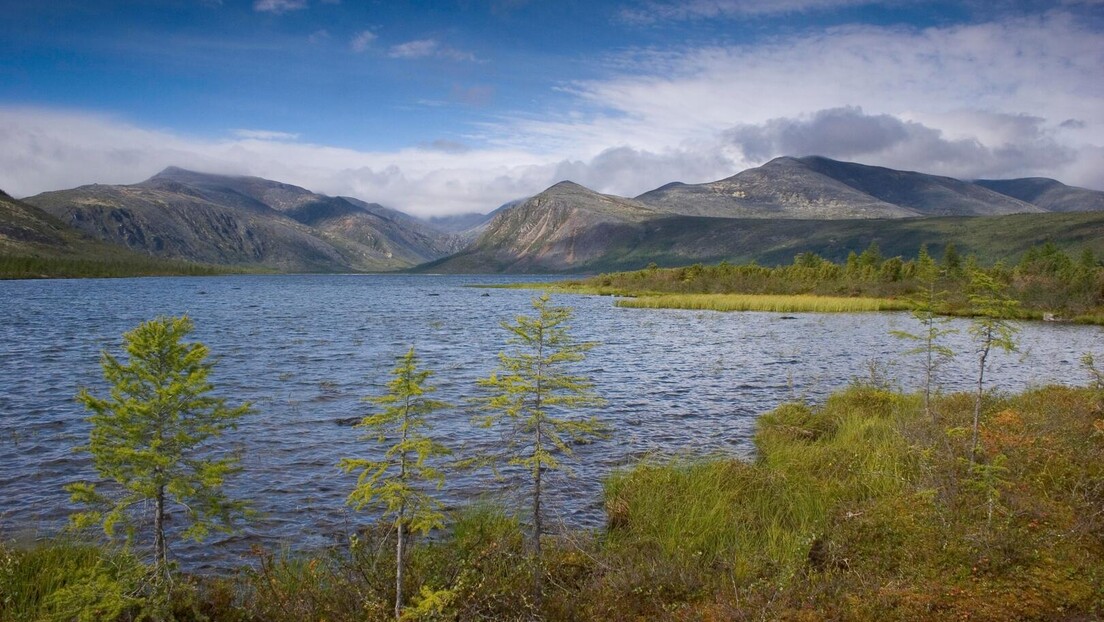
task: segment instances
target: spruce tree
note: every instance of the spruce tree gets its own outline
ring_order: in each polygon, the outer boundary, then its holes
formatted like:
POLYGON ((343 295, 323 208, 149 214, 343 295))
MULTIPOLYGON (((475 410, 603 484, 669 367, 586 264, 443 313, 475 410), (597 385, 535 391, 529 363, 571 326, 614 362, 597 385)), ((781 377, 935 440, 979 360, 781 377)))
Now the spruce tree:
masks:
POLYGON ((443 527, 444 521, 442 506, 431 493, 431 489, 440 489, 444 482, 444 474, 433 461, 450 453, 448 449, 431 438, 426 432, 431 426, 427 417, 436 411, 450 407, 447 403, 425 397, 436 389, 425 384, 432 371, 419 369, 415 351, 412 346, 407 353, 399 358, 386 394, 365 399, 383 408, 380 412, 364 417, 357 427, 367 430, 363 439, 388 445, 384 455, 379 459, 343 458, 338 465, 346 472, 359 472, 357 485, 346 501, 358 511, 370 505, 384 508, 384 517, 391 516, 396 533, 396 591, 394 609, 396 619, 401 618, 403 597, 403 580, 405 564, 405 541, 409 534, 420 532, 424 535, 433 529, 443 527))
POLYGON ((534 559, 533 589, 535 602, 539 603, 542 595, 542 575, 540 567, 543 520, 544 472, 563 468, 561 458, 573 456, 572 444, 604 436, 608 429, 595 418, 576 418, 569 416, 570 410, 604 403, 593 391, 593 384, 586 376, 570 373, 570 366, 585 359, 585 353, 597 344, 590 342, 577 342, 572 338, 567 323, 573 313, 569 307, 550 305, 550 296, 546 293, 532 301, 536 316, 518 315, 513 323, 502 322, 501 326, 511 334, 510 343, 517 346, 512 352, 500 352, 498 369, 488 377, 477 381, 477 385, 486 391, 488 396, 478 401, 486 414, 477 418, 476 423, 485 427, 503 424, 509 431, 506 448, 500 457, 507 463, 527 470, 531 484, 531 517, 530 546, 534 559))
POLYGON ((208 379, 213 364, 206 361, 209 351, 203 344, 181 342, 194 328, 188 317, 158 317, 124 334, 125 364, 104 351, 101 362, 105 379, 112 385, 108 397, 98 397, 83 388, 76 399, 93 413, 88 419, 92 425, 88 445, 78 448, 89 453, 97 474, 112 490, 102 493, 94 484, 83 482, 66 486, 74 501, 90 508, 71 517, 77 529, 99 523, 110 537, 123 526, 129 543, 141 528, 136 511, 152 502, 153 555, 158 571, 168 577, 167 518, 186 526, 181 535, 200 541, 213 529, 229 532, 247 509, 244 503, 230 499, 221 491, 226 478, 239 470, 237 456, 218 457, 213 441, 235 427, 239 418, 250 411, 248 404, 228 408, 224 399, 210 395, 213 388, 208 379))

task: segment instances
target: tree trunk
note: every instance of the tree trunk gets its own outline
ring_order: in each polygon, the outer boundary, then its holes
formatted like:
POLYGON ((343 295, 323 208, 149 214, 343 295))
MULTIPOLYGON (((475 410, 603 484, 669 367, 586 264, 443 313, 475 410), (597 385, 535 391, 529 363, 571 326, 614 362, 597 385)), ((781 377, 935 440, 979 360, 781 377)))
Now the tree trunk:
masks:
POLYGON ((533 597, 534 607, 538 609, 542 601, 543 589, 542 554, 541 545, 542 523, 541 512, 542 478, 543 465, 541 454, 543 442, 541 423, 543 419, 542 407, 543 395, 544 364, 543 349, 545 339, 542 325, 538 328, 536 390, 534 403, 536 420, 535 433, 534 453, 536 460, 534 476, 532 545, 533 551, 533 597))
POLYGON ((970 463, 975 464, 978 445, 980 413, 981 409, 983 394, 983 383, 985 367, 991 343, 991 333, 987 333, 985 342, 979 356, 979 373, 977 383, 977 391, 975 399, 975 406, 973 416, 972 437, 970 451, 970 463))
POLYGON ((158 486, 155 501, 155 515, 154 520, 155 542, 155 562, 158 572, 164 575, 167 574, 167 550, 164 531, 165 507, 165 485, 158 486))
POLYGON ((930 404, 930 398, 932 382, 933 368, 933 354, 934 338, 933 334, 934 326, 934 318, 933 313, 929 310, 927 320, 927 332, 926 357, 927 355, 925 382, 924 405, 926 415, 931 419, 933 423, 937 423, 936 417, 932 411, 930 404))
MULTIPOLYGON (((399 519, 397 523, 396 565, 396 593, 394 610, 396 621, 401 618, 403 588, 404 550, 404 529, 403 520, 399 519)), ((403 511, 400 510, 400 517, 403 511)))
POLYGON ((533 543, 533 598, 535 606, 539 607, 542 600, 543 588, 542 556, 541 541, 542 528, 541 511, 541 466, 539 462, 536 468, 533 503, 533 531, 532 535, 533 543))

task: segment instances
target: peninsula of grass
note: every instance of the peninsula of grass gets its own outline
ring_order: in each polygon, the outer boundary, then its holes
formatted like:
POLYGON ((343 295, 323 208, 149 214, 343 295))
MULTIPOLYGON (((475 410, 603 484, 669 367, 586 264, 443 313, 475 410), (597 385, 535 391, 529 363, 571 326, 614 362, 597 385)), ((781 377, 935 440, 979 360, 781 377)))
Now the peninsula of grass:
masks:
MULTIPOLYGON (((439 537, 419 542, 412 549, 405 591, 415 595, 404 619, 437 620, 976 620, 1094 620, 1104 616, 1104 394, 1100 388, 1043 387, 1015 395, 986 394, 981 413, 978 453, 969 451, 974 396, 957 394, 934 398, 930 417, 918 396, 858 384, 833 394, 824 404, 787 403, 758 420, 754 460, 708 457, 648 461, 612 474, 605 486, 606 527, 596 531, 567 531, 546 540, 541 563, 547 586, 543 600, 533 601, 522 517, 488 505, 457 509, 439 537)), ((131 554, 61 540, 28 547, 0 545, 0 620, 96 620, 371 621, 392 619, 394 533, 368 527, 344 545, 311 554, 257 552, 253 563, 231 574, 184 576, 167 587, 148 583, 149 567, 131 554)))
POLYGON ((1050 243, 1029 249, 1013 267, 1001 262, 991 266, 980 266, 973 257, 961 258, 949 245, 941 261, 934 261, 922 247, 916 259, 883 258, 875 244, 860 254, 853 253, 840 265, 811 253, 801 253, 791 264, 778 266, 726 263, 665 268, 652 265, 642 270, 603 274, 588 278, 548 283, 514 284, 510 287, 542 289, 559 293, 619 296, 618 306, 644 308, 712 309, 722 311, 827 312, 901 310, 911 309, 930 292, 937 300, 935 312, 946 315, 970 316, 973 312, 969 299, 971 278, 981 272, 998 282, 1018 304, 1007 319, 1050 319, 1104 325, 1104 268, 1088 249, 1075 260, 1050 243), (921 266, 929 266, 935 276, 925 280, 921 266))
POLYGON ((888 299, 853 297, 795 295, 703 294, 672 294, 618 299, 615 304, 619 307, 661 309, 680 309, 728 311, 799 312, 832 313, 906 310, 911 307, 907 302, 888 299))

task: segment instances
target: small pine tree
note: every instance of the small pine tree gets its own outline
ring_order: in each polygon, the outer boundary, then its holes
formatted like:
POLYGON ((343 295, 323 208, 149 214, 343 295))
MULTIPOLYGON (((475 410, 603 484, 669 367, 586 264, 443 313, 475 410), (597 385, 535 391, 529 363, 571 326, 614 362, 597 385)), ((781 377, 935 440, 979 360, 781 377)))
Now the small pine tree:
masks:
POLYGON ((576 342, 571 336, 567 324, 572 312, 570 308, 549 305, 550 296, 546 293, 531 302, 537 316, 518 315, 514 323, 503 322, 501 326, 512 334, 511 342, 519 346, 515 351, 499 353, 499 368, 488 377, 476 381, 490 395, 478 401, 487 414, 476 419, 478 425, 490 427, 500 423, 508 424, 511 435, 502 457, 508 464, 522 467, 529 471, 532 487, 530 547, 538 568, 533 575, 534 600, 539 603, 542 595, 542 577, 539 568, 541 554, 543 479, 545 471, 562 469, 560 458, 573 456, 572 443, 585 441, 606 435, 607 427, 594 418, 574 419, 563 416, 565 409, 600 405, 603 401, 594 394, 592 381, 583 376, 569 373, 568 367, 584 359, 585 353, 597 344, 590 342, 576 342))
POLYGON ((971 463, 975 462, 978 446, 979 423, 984 387, 984 376, 990 354, 994 348, 1010 352, 1015 351, 1016 345, 1015 336, 1019 329, 1007 319, 1016 313, 1020 304, 1008 295, 1004 284, 982 270, 975 270, 971 273, 969 297, 973 318, 969 331, 975 343, 979 366, 970 451, 971 463))
POLYGON ((357 485, 346 501, 358 511, 370 505, 381 506, 385 516, 393 516, 396 533, 396 592, 394 610, 396 619, 401 618, 405 560, 404 547, 408 533, 419 532, 425 534, 444 525, 442 506, 427 488, 441 489, 445 473, 432 463, 435 459, 448 455, 450 450, 427 435, 427 429, 431 427, 427 417, 436 411, 450 407, 447 403, 425 397, 436 389, 425 384, 432 371, 419 369, 415 351, 412 346, 407 353, 399 358, 386 394, 365 399, 382 407, 382 412, 364 417, 357 427, 367 430, 363 439, 390 444, 381 459, 342 458, 338 465, 346 472, 359 472, 357 485))
POLYGON ((239 471, 237 457, 213 458, 211 442, 236 425, 238 419, 250 411, 248 403, 230 409, 223 399, 210 396, 208 349, 202 344, 181 342, 194 328, 188 317, 149 320, 124 335, 124 347, 130 359, 124 364, 104 351, 101 362, 105 379, 112 384, 109 397, 102 398, 82 389, 76 399, 92 412, 89 445, 78 448, 89 453, 98 476, 114 484, 119 494, 102 493, 91 483, 75 483, 66 487, 74 502, 91 506, 90 510, 73 515, 72 522, 77 529, 100 523, 110 537, 119 526, 125 526, 129 542, 137 531, 132 512, 138 504, 153 501, 154 558, 158 571, 167 577, 166 521, 170 515, 189 524, 183 535, 200 541, 213 529, 232 531, 235 519, 245 514, 245 504, 228 498, 221 490, 227 476, 239 471))
POLYGON ((941 364, 954 356, 954 351, 939 342, 942 337, 958 331, 940 327, 949 320, 938 315, 938 310, 946 298, 946 292, 938 290, 939 268, 928 252, 926 246, 921 246, 916 264, 915 273, 921 289, 911 298, 912 316, 923 326, 919 335, 905 331, 890 331, 894 336, 919 343, 917 347, 908 350, 906 354, 921 354, 925 356, 924 405, 925 413, 936 423, 938 418, 931 407, 931 396, 936 371, 941 364))

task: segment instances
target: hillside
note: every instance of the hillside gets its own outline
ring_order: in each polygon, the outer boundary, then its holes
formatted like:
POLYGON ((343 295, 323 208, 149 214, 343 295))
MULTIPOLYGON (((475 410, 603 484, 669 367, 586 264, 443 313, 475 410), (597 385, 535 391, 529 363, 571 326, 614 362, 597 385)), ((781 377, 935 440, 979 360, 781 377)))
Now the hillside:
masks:
POLYGON ((722 260, 789 261, 794 253, 809 250, 838 259, 877 240, 886 252, 912 254, 922 241, 937 249, 952 239, 965 252, 994 260, 1018 253, 1047 238, 1065 247, 1097 247, 1099 214, 1104 211, 1104 193, 1040 178, 969 181, 815 157, 781 157, 723 180, 701 184, 671 183, 632 199, 599 193, 565 180, 534 196, 506 203, 490 213, 419 219, 381 205, 349 197, 333 197, 263 178, 207 174, 171 167, 141 183, 127 186, 94 185, 32 196, 19 208, 0 212, 0 242, 11 248, 32 239, 56 244, 59 227, 73 226, 88 236, 149 256, 281 272, 383 271, 411 269, 423 272, 576 272, 722 260))
POLYGON ((952 240, 963 249, 994 260, 1013 255, 1044 239, 1071 246, 1096 246, 1098 216, 1087 215, 1064 220, 1056 212, 1094 212, 1103 193, 1051 183, 1035 193, 1022 190, 1039 186, 1032 180, 970 183, 952 178, 837 161, 821 157, 783 157, 719 181, 696 185, 671 183, 630 200, 596 193, 565 181, 526 202, 502 210, 470 247, 454 255, 417 268, 424 271, 461 272, 578 272, 638 267, 654 262, 669 265, 722 260, 789 261, 795 253, 811 250, 838 260, 876 240, 889 252, 913 254, 921 242, 937 248, 952 240))
POLYGON ((990 215, 1048 211, 1040 207, 981 186, 951 178, 838 161, 816 156, 801 158, 781 157, 723 180, 697 185, 673 183, 640 195, 638 201, 671 214, 736 218, 851 219, 858 218, 900 218, 904 217, 990 215))
POLYGON ((0 253, 11 254, 52 249, 59 250, 69 248, 76 237, 75 233, 59 220, 32 205, 14 199, 4 192, 0 190, 0 253))
POLYGON ((396 270, 456 251, 460 246, 459 238, 439 232, 403 213, 353 199, 316 194, 299 187, 254 177, 239 177, 205 174, 171 167, 144 182, 128 186, 89 185, 70 190, 42 193, 26 200, 95 238, 157 256, 226 265, 262 267, 287 272, 396 270))
POLYGON ((974 183, 994 191, 1035 205, 1047 211, 1056 212, 1097 211, 1104 210, 1104 192, 1069 186, 1055 180, 1046 178, 1022 178, 1007 180, 975 180, 974 183))
POLYGON ((876 241, 886 256, 915 255, 920 244, 927 244, 933 253, 940 254, 947 243, 954 243, 962 254, 975 254, 984 262, 1015 258, 1032 246, 1049 239, 1068 251, 1089 248, 1098 256, 1104 256, 1104 212, 1050 214, 1018 214, 982 217, 942 217, 868 220, 726 219, 699 217, 670 217, 634 222, 608 223, 585 238, 592 243, 586 256, 507 254, 501 250, 487 251, 471 250, 418 268, 430 272, 551 272, 582 273, 637 269, 654 262, 664 267, 698 263, 756 261, 768 265, 791 262, 796 254, 810 250, 835 261, 843 261, 851 250, 860 251, 876 241))
POLYGON ((212 266, 155 258, 91 238, 36 207, 15 199, 0 190, 0 278, 115 277, 157 275, 188 275, 211 274, 225 271, 212 266))
POLYGON ((594 262, 607 254, 613 241, 610 237, 626 231, 631 235, 641 224, 663 215, 633 200, 597 193, 577 184, 564 181, 537 195, 500 211, 488 224, 471 246, 442 262, 434 262, 418 267, 420 271, 435 271, 439 268, 449 271, 472 272, 532 272, 594 262))

